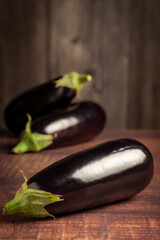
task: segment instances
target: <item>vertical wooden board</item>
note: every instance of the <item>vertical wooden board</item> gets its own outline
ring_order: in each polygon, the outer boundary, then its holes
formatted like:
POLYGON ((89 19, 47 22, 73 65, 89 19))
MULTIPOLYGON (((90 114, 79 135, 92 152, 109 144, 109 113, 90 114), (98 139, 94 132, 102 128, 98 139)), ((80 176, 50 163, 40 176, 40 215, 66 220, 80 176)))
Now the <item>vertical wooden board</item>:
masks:
POLYGON ((104 108, 108 114, 108 127, 125 127, 128 78, 128 29, 127 25, 128 15, 128 1, 116 1, 110 0, 92 1, 86 0, 79 1, 75 0, 67 1, 66 0, 60 1, 55 0, 51 1, 50 14, 50 78, 61 73, 72 71, 87 72, 92 74, 94 79, 92 83, 87 85, 79 98, 80 100, 89 99, 100 103, 104 108))
POLYGON ((50 73, 50 77, 56 76, 60 73, 65 73, 71 71, 84 71, 84 66, 87 62, 87 51, 88 53, 87 47, 85 50, 85 44, 83 40, 84 37, 87 33, 87 29, 84 25, 84 15, 88 10, 85 4, 89 1, 83 1, 85 0, 79 1, 75 0, 65 1, 67 0, 59 1, 55 0, 51 1, 50 14, 50 73))
POLYGON ((127 45, 127 13, 128 3, 123 1, 104 1, 103 5, 101 6, 101 10, 96 20, 98 25, 96 29, 93 23, 93 37, 94 41, 92 42, 93 46, 92 49, 95 49, 94 58, 94 66, 96 66, 96 78, 95 87, 91 94, 93 99, 99 102, 105 109, 107 113, 108 119, 107 128, 119 128, 125 126, 125 122, 127 93, 127 85, 128 75, 127 67, 128 63, 127 50, 128 46, 127 45), (96 46, 96 42, 100 43, 96 46))
POLYGON ((0 68, 1 80, 0 86, 2 87, 1 92, 3 101, 3 105, 0 105, 0 116, 1 128, 2 126, 3 118, 2 114, 5 106, 13 97, 25 90, 39 83, 46 81, 47 77, 46 54, 46 43, 47 19, 46 15, 47 1, 35 1, 37 0, 31 1, 23 0, 25 1, 16 0, 14 1, 2 0, 0 4, 1 18, 1 26, 0 33, 1 31, 0 54, 1 64, 0 68))
POLYGON ((159 44, 160 36, 160 30, 158 17, 159 13, 160 1, 149 1, 131 1, 130 8, 130 21, 129 19, 130 27, 130 56, 129 79, 128 100, 128 106, 127 127, 132 128, 159 128, 160 118, 160 101, 157 99, 160 99, 160 85, 159 76, 160 78, 159 63, 158 57, 160 50, 159 44))
POLYGON ((129 32, 130 40, 129 38, 130 50, 130 57, 129 74, 128 105, 127 126, 128 127, 140 127, 140 123, 142 116, 141 108, 142 106, 142 98, 144 69, 144 63, 145 59, 144 54, 144 46, 146 42, 145 40, 144 31, 145 19, 146 7, 146 3, 143 1, 131 1, 130 3, 129 16, 129 32))
POLYGON ((143 107, 144 110, 143 115, 143 128, 149 128, 160 129, 160 63, 159 59, 160 55, 160 44, 159 46, 160 38, 160 24, 159 17, 160 1, 156 0, 153 5, 153 1, 149 0, 147 2, 147 27, 146 31, 147 47, 147 60, 146 73, 146 77, 149 83, 148 90, 148 91, 143 99, 144 102, 143 107), (146 122, 148 118, 150 121, 146 127, 146 122), (149 104, 147 100, 149 96, 150 101, 149 104))

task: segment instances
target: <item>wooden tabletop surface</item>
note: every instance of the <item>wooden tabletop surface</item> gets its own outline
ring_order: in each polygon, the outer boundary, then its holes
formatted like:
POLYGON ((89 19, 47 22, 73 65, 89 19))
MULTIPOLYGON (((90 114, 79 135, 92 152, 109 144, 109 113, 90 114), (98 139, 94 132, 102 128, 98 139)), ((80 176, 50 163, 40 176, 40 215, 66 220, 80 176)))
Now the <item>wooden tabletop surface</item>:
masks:
POLYGON ((29 153, 21 155, 14 155, 10 153, 11 147, 16 143, 16 139, 6 133, 1 131, 0 142, 0 212, 6 202, 12 199, 16 191, 20 186, 23 181, 23 179, 18 169, 22 169, 28 178, 40 170, 54 162, 66 156, 102 142, 117 138, 127 137, 137 139, 146 145, 152 153, 154 161, 155 169, 154 177, 148 187, 140 193, 131 199, 85 211, 78 213, 57 217, 54 219, 37 220, 21 219, 13 217, 5 217, 0 213, 0 240, 11 239, 21 240, 22 239, 48 240, 52 239, 57 240, 81 240, 93 240, 97 239, 110 240, 120 239, 149 240, 160 239, 160 130, 156 131, 148 130, 106 130, 98 137, 92 141, 78 145, 51 150, 46 150, 39 153, 29 153))

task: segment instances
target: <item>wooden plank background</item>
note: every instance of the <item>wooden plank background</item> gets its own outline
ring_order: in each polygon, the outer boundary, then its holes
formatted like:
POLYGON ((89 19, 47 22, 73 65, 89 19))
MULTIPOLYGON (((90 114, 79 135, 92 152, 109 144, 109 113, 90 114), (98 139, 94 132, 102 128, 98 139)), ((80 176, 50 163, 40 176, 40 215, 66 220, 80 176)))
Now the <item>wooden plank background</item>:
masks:
POLYGON ((40 83, 44 82, 58 75, 72 71, 85 72, 91 73, 94 79, 92 83, 87 85, 77 100, 89 99, 101 104, 107 113, 108 119, 107 128, 149 128, 156 129, 160 128, 160 20, 159 16, 160 4, 159 0, 80 0, 16 0, 12 1, 6 0, 0 0, 0 128, 5 127, 3 116, 3 110, 7 103, 15 96, 25 90, 40 83))

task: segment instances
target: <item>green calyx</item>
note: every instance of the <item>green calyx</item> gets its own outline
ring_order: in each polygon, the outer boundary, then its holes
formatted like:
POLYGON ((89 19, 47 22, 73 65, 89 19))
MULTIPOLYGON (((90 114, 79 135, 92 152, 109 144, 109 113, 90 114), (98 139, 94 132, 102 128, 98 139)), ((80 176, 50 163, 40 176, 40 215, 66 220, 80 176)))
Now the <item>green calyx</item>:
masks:
POLYGON ((82 89, 85 82, 89 82, 92 81, 92 76, 87 74, 79 74, 75 72, 72 72, 68 74, 64 74, 61 78, 56 81, 56 87, 65 87, 74 89, 78 92, 82 89))
POLYGON ((28 114, 27 113, 28 121, 26 124, 25 129, 20 136, 20 140, 18 144, 12 149, 12 152, 18 154, 24 153, 29 151, 30 152, 37 152, 41 150, 46 148, 47 147, 52 144, 53 140, 57 137, 57 134, 56 133, 52 135, 46 134, 32 133, 31 130, 31 123, 32 119, 30 115, 28 114))
POLYGON ((37 218, 54 217, 52 214, 48 213, 46 209, 44 207, 52 203, 56 202, 63 201, 63 199, 61 199, 59 195, 55 195, 49 192, 48 192, 41 190, 37 190, 28 188, 27 183, 27 178, 25 177, 23 172, 21 171, 23 175, 24 178, 24 182, 20 188, 17 192, 14 198, 14 199, 7 203, 3 209, 2 214, 5 215, 19 215, 28 217, 37 218))

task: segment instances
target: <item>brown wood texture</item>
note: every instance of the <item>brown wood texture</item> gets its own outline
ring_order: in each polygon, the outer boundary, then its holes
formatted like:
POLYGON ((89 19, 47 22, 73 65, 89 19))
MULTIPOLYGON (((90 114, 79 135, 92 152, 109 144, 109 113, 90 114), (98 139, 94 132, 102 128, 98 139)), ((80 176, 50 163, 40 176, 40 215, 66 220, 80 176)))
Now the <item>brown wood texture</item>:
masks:
POLYGON ((101 104, 108 114, 108 128, 149 128, 160 129, 160 123, 160 48, 159 44, 160 40, 160 20, 159 16, 160 0, 99 0, 38 0, 16 0, 12 1, 6 0, 0 0, 0 104, 0 125, 4 127, 3 112, 4 108, 9 101, 18 94, 31 87, 67 72, 74 71, 91 73, 94 79, 92 84, 88 84, 78 99, 89 99, 101 104))
POLYGON ((126 137, 134 138, 142 142, 148 147, 152 154, 154 159, 155 169, 154 177, 153 179, 147 188, 137 195, 129 200, 107 205, 90 210, 64 216, 56 217, 56 219, 32 220, 5 217, 0 214, 0 239, 5 240, 28 240, 26 239, 35 240, 62 240, 100 240, 117 240, 121 239, 134 240, 156 240, 160 239, 160 131, 134 130, 106 130, 97 138, 92 141, 78 145, 58 149, 41 151, 41 153, 29 153, 22 155, 16 155, 10 154, 9 149, 15 144, 16 140, 11 136, 1 132, 0 143, 0 211, 2 211, 4 204, 12 198, 23 181, 23 178, 17 169, 22 169, 28 178, 40 170, 58 160, 68 155, 81 150, 105 141, 117 138, 126 137))

